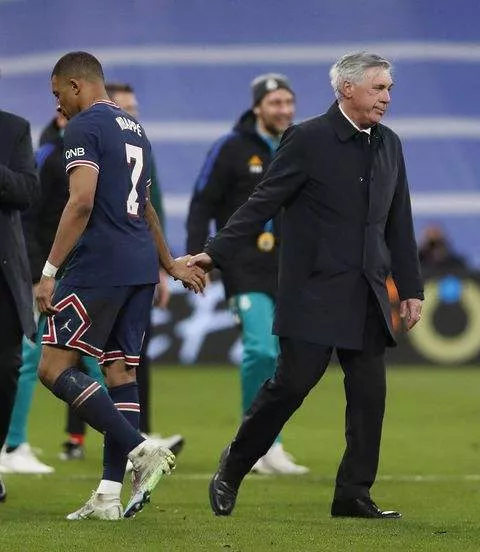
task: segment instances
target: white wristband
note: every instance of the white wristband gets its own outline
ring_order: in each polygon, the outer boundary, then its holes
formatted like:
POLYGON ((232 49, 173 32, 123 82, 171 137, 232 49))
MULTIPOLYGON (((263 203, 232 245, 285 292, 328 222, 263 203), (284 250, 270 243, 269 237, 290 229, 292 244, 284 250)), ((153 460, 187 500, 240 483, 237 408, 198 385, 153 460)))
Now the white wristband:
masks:
POLYGON ((46 277, 53 278, 56 274, 58 270, 58 268, 56 267, 47 260, 42 271, 42 275, 46 277))

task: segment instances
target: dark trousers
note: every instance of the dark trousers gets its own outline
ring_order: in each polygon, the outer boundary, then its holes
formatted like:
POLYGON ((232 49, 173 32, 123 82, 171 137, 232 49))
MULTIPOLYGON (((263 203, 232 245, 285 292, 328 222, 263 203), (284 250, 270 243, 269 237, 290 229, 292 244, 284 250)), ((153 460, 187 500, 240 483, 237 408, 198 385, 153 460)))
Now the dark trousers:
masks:
POLYGON ((22 342, 22 330, 15 303, 9 288, 0 269, 0 449, 3 445, 8 431, 11 415, 13 409, 17 387, 17 382, 22 359, 21 340, 22 342))
MULTIPOLYGON (((386 378, 384 356, 386 341, 385 324, 376 300, 371 294, 369 298, 364 336, 364 347, 362 351, 337 349, 337 353, 344 375, 344 384, 346 399, 346 448, 337 473, 335 498, 367 497, 377 473, 386 391, 386 378)), ((238 483, 246 475, 257 460, 267 452, 284 425, 299 407, 309 392, 324 375, 334 348, 288 338, 280 338, 280 355, 275 376, 264 384, 246 415, 224 461, 224 469, 227 480, 238 483)))

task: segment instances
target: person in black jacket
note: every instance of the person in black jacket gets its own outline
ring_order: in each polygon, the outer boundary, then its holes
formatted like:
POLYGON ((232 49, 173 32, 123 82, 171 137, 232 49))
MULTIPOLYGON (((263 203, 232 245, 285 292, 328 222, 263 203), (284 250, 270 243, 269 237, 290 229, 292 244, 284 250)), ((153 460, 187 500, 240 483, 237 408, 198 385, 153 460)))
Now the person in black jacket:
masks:
MULTIPOLYGON (((252 98, 252 107, 242 115, 231 133, 219 139, 210 150, 197 180, 190 206, 187 224, 187 250, 194 254, 202 251, 208 235, 211 220, 215 220, 217 230, 221 229, 238 207, 245 203, 264 174, 286 128, 291 124, 295 111, 295 97, 288 80, 283 74, 265 74, 257 77, 251 82, 252 98)), ((243 352, 241 367, 242 413, 246 414, 263 383, 273 375, 278 354, 278 338, 272 334, 273 316, 277 283, 279 232, 279 216, 266 222, 263 228, 255 235, 251 236, 245 248, 233 259, 222 267, 222 277, 226 296, 234 313, 239 320, 242 332, 243 352)), ((260 474, 303 474, 308 472, 308 468, 296 464, 284 450, 281 439, 278 435, 275 442, 266 454, 251 469, 260 474)))
MULTIPOLYGON (((34 290, 41 278, 42 270, 53 242, 60 218, 68 198, 68 179, 65 171, 63 157, 63 132, 67 122, 64 116, 58 113, 41 134, 41 145, 35 154, 36 167, 39 175, 41 192, 39 200, 22 214, 23 226, 34 290)), ((37 372, 41 350, 41 338, 46 317, 41 317, 38 324, 39 329, 35 343, 24 336, 22 343, 22 365, 20 369, 16 396, 4 449, 0 454, 0 469, 10 473, 27 473, 46 474, 51 473, 55 470, 39 460, 28 443, 27 434, 28 419, 30 414, 35 386, 38 379, 37 372)), ((68 417, 67 430, 71 437, 63 445, 60 459, 83 458, 83 439, 85 430, 83 422, 72 414, 68 417)), ((103 384, 103 377, 97 361, 93 357, 84 356, 82 362, 89 374, 103 384)))
MULTIPOLYGON (((0 299, 0 448, 2 447, 7 433, 16 392, 18 373, 21 362, 21 344, 23 334, 31 338, 35 331, 35 323, 33 317, 31 279, 21 221, 20 212, 28 208, 38 198, 39 188, 37 175, 35 169, 29 123, 21 117, 0 110, 0 299)), ((0 478, 0 501, 5 500, 6 494, 4 485, 0 478)))
POLYGON ((215 265, 221 268, 244 247, 263 224, 284 207, 276 316, 274 330, 280 337, 281 352, 275 376, 262 387, 233 441, 222 456, 219 469, 210 482, 210 502, 216 515, 228 515, 232 512, 241 481, 254 463, 266 452, 280 430, 325 372, 335 347, 345 377, 346 411, 346 449, 338 470, 331 516, 382 518, 399 518, 400 512, 383 511, 371 500, 370 491, 377 473, 386 392, 385 347, 395 344, 386 285, 387 276, 392 273, 400 298, 400 314, 409 330, 420 319, 423 291, 413 227, 409 192, 401 143, 397 135, 380 122, 389 105, 392 83, 390 63, 378 55, 360 52, 343 56, 331 67, 330 76, 337 100, 325 114, 289 128, 266 175, 246 204, 237 211, 224 228, 191 263, 208 269, 215 265))
POLYGON ((426 279, 437 276, 452 275, 462 276, 469 274, 469 268, 468 264, 464 258, 454 250, 445 232, 441 226, 436 224, 432 224, 425 227, 419 239, 419 258, 423 274, 426 279))

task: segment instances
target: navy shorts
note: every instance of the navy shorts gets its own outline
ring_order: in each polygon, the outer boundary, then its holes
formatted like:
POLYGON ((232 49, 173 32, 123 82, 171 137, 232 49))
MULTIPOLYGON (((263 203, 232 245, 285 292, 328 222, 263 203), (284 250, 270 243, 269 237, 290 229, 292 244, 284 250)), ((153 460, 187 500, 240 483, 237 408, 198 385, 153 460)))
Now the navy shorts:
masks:
POLYGON ((60 281, 54 293, 52 304, 59 310, 55 315, 47 317, 47 322, 42 339, 42 344, 65 347, 97 358, 101 364, 123 359, 128 367, 136 367, 139 362, 143 339, 149 320, 153 300, 154 284, 108 287, 82 288, 65 285, 60 281))

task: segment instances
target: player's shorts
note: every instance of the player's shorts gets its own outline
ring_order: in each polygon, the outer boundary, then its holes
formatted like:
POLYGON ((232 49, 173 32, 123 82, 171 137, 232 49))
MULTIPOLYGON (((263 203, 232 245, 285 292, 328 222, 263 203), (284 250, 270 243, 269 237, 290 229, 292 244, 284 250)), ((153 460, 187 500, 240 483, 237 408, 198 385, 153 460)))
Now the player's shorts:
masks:
POLYGON ((64 284, 60 281, 54 293, 52 303, 59 311, 54 315, 48 317, 41 343, 75 350, 94 357, 102 364, 124 359, 127 366, 132 368, 138 365, 144 336, 149 320, 153 300, 154 284, 109 287, 87 288, 72 287, 64 284))

